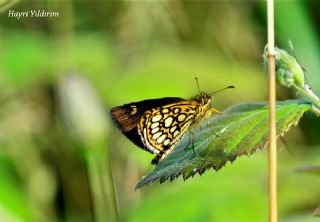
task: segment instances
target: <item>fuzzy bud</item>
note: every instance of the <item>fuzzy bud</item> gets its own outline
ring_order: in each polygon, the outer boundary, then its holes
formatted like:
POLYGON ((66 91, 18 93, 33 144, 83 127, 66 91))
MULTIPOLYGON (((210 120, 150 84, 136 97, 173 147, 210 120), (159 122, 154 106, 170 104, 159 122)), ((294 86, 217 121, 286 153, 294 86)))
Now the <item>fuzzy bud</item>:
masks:
MULTIPOLYGON (((305 84, 304 77, 305 79, 304 73, 302 68, 294 57, 290 55, 284 50, 280 49, 276 47, 275 50, 275 61, 276 75, 278 82, 284 86, 289 87, 293 85, 303 88, 305 84)), ((268 52, 267 47, 266 45, 263 56, 265 66, 267 67, 268 63, 268 52)))

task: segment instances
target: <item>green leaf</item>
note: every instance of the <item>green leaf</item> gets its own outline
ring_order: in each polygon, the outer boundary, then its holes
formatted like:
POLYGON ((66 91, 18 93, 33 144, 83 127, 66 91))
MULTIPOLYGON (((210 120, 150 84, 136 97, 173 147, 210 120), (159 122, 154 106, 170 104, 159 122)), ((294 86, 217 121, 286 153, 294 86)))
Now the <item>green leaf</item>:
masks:
MULTIPOLYGON (((161 183, 168 179, 173 180, 182 174, 184 179, 194 176, 196 173, 203 174, 206 169, 211 168, 218 170, 226 164, 228 160, 232 162, 239 156, 244 154, 249 155, 253 153, 259 148, 263 148, 267 142, 268 132, 268 105, 265 101, 261 103, 249 103, 236 105, 226 110, 220 115, 214 115, 201 121, 200 126, 193 126, 177 146, 168 157, 161 162, 147 175, 137 184, 136 188, 140 188, 157 180, 161 183)), ((312 103, 304 100, 289 100, 282 102, 277 102, 276 109, 277 135, 283 135, 294 124, 296 125, 304 112, 312 109, 312 103)))

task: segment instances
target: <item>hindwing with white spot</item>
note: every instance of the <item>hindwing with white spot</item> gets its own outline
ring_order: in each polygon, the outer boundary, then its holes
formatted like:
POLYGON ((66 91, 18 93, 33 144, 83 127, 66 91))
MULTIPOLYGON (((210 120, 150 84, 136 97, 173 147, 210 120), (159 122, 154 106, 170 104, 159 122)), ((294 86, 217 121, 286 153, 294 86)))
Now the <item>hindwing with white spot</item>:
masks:
POLYGON ((195 120, 198 114, 201 113, 201 107, 199 104, 188 101, 168 105, 147 111, 145 113, 141 119, 139 126, 139 133, 144 144, 148 149, 154 153, 159 154, 164 153, 168 150, 172 150, 190 126, 195 120))

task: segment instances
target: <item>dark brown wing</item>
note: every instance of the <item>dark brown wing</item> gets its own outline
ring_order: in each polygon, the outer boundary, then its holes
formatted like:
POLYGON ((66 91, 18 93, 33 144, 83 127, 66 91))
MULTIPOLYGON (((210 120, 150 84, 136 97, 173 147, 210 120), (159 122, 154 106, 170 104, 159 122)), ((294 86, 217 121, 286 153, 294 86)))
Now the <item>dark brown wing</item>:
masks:
POLYGON ((113 107, 110 112, 112 119, 115 124, 127 138, 131 140, 135 144, 140 147, 150 152, 143 144, 139 134, 137 125, 145 111, 160 107, 177 102, 184 101, 184 99, 176 97, 165 97, 165 98, 145 100, 137 102, 122 105, 122 106, 113 107))

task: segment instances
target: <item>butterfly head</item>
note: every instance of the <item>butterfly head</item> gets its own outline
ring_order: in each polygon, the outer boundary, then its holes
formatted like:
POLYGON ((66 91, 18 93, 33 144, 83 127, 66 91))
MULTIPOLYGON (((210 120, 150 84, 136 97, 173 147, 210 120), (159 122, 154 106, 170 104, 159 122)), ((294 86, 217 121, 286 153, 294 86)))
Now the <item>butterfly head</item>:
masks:
POLYGON ((207 93, 201 92, 200 94, 194 97, 194 101, 195 101, 203 105, 208 104, 213 100, 212 95, 211 95, 207 93))
POLYGON ((205 105, 210 104, 213 100, 213 95, 226 89, 232 88, 236 88, 233 86, 229 86, 227 87, 226 87, 222 89, 216 91, 212 93, 209 93, 201 92, 196 96, 192 99, 195 101, 203 105, 205 105))

